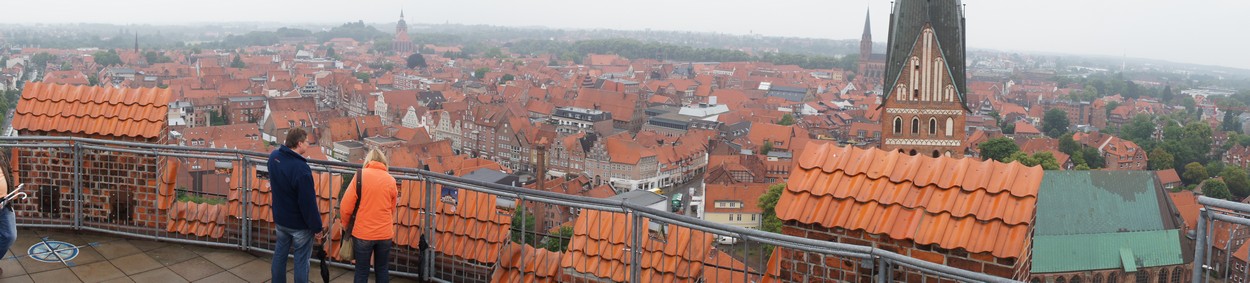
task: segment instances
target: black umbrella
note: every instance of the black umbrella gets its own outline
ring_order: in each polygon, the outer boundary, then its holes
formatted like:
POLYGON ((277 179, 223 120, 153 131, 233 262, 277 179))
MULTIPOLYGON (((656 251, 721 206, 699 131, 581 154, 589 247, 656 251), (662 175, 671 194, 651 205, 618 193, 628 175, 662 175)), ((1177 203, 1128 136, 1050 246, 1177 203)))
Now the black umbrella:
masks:
POLYGON ((320 262, 320 274, 322 278, 324 283, 329 283, 330 277, 328 267, 328 263, 327 254, 324 247, 322 245, 318 245, 313 248, 316 250, 316 257, 320 262))

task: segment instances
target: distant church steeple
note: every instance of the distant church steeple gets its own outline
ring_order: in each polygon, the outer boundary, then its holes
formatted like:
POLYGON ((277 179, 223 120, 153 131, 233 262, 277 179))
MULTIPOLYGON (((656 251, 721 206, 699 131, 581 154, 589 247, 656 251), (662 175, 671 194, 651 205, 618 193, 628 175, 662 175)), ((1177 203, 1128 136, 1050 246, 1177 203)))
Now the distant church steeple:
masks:
POLYGON ((870 8, 865 17, 864 29, 862 34, 860 46, 860 58, 869 58, 872 54, 872 49, 873 45, 872 40, 870 22, 870 8))
POLYGON ((137 55, 139 53, 138 36, 137 30, 134 34, 134 51, 137 55))
POLYGON ((393 44, 393 48, 395 52, 404 53, 410 52, 415 49, 409 37, 406 21, 404 19, 404 13, 401 8, 400 18, 397 24, 393 44))

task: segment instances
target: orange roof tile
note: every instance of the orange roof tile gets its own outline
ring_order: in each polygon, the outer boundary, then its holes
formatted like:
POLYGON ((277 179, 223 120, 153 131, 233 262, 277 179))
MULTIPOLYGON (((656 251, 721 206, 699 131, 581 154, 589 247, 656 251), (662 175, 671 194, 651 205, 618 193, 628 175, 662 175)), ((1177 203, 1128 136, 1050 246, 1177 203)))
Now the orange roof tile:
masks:
POLYGON ((921 244, 936 244, 948 249, 963 248, 974 253, 989 252, 998 257, 1009 258, 1020 257, 1029 241, 1029 234, 1043 172, 1040 167, 1028 167, 1016 162, 1007 164, 991 161, 913 156, 876 149, 864 149, 823 144, 811 144, 792 172, 787 187, 777 206, 777 214, 780 219, 887 235, 895 239, 909 239, 921 244))
POLYGON ((560 260, 564 253, 550 251, 543 249, 536 249, 529 245, 523 245, 515 243, 510 243, 504 247, 503 254, 495 268, 490 282, 557 282, 560 273, 560 260), (522 263, 524 266, 522 271, 522 263))
MULTIPOLYGON (((632 219, 627 214, 592 210, 585 210, 578 218, 574 226, 574 233, 568 249, 561 262, 561 266, 567 272, 575 272, 618 282, 629 281, 630 250, 634 248, 631 238, 633 232, 632 219)), ((641 249, 641 282, 695 282, 703 276, 704 261, 708 259, 714 235, 708 233, 668 224, 663 242, 648 236, 643 241, 641 249)), ((649 221, 643 220, 643 227, 650 225, 649 221)))
POLYGON ((147 88, 139 89, 60 85, 33 82, 26 84, 16 109, 12 127, 17 130, 41 131, 129 137, 155 138, 162 135, 165 128, 168 115, 168 104, 172 93, 169 89, 147 88))
POLYGON ((1199 209, 1203 207, 1197 203, 1196 195, 1193 191, 1185 190, 1177 192, 1170 192, 1169 196, 1174 204, 1185 223, 1186 227, 1186 231, 1193 229, 1196 229, 1199 216, 1199 209))

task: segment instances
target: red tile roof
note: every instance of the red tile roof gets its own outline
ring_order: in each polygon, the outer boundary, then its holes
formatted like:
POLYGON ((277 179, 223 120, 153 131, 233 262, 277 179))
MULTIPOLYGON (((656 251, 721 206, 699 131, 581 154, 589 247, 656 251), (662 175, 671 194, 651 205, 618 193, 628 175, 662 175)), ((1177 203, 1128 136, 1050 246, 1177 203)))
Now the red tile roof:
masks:
POLYGON ((172 94, 169 89, 147 88, 142 89, 59 85, 32 82, 26 84, 15 112, 12 125, 15 130, 42 131, 66 133, 128 137, 154 138, 162 136, 167 123, 169 101, 172 94))
POLYGON ((490 282, 557 282, 561 273, 560 263, 563 253, 550 251, 543 249, 538 249, 526 244, 508 243, 502 252, 503 256, 499 260, 490 282))
MULTIPOLYGON (((574 272, 618 282, 629 281, 630 250, 634 249, 631 237, 633 231, 632 220, 627 214, 592 210, 584 210, 575 222, 573 235, 568 250, 562 259, 561 266, 567 272, 574 272)), ((714 235, 704 232, 669 224, 663 241, 648 236, 642 240, 640 282, 697 282, 703 275, 704 263, 709 256, 714 235)), ((642 226, 647 228, 649 221, 644 220, 642 226)))
POLYGON ((1186 231, 1196 229, 1199 216, 1199 209, 1203 207, 1197 203, 1197 199, 1195 194, 1193 191, 1185 190, 1177 192, 1170 192, 1169 196, 1176 207, 1186 226, 1186 231))
POLYGON ((963 158, 910 156, 878 149, 863 149, 822 144, 810 146, 790 175, 788 184, 777 205, 777 216, 783 220, 883 234, 895 239, 908 239, 920 244, 936 244, 947 249, 962 248, 974 253, 987 252, 1002 258, 1016 258, 1022 256, 1027 245, 1043 171, 1040 167, 1028 167, 1015 162, 1009 164, 963 158))

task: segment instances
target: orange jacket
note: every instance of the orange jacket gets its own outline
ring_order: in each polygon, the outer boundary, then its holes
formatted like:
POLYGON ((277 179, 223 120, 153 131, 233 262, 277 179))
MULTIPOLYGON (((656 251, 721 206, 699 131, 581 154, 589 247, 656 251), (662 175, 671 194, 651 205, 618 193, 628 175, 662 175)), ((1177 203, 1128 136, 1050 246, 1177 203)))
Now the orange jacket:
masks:
MULTIPOLYGON (((395 179, 388 172, 387 166, 375 161, 367 163, 361 174, 363 175, 361 192, 364 196, 360 201, 360 207, 355 226, 352 230, 352 236, 364 240, 381 240, 392 239, 394 235, 394 215, 397 199, 397 185, 395 179)), ((349 224, 350 218, 357 210, 355 206, 357 198, 355 190, 356 179, 362 176, 355 176, 348 185, 341 203, 341 224, 345 227, 349 224)))

